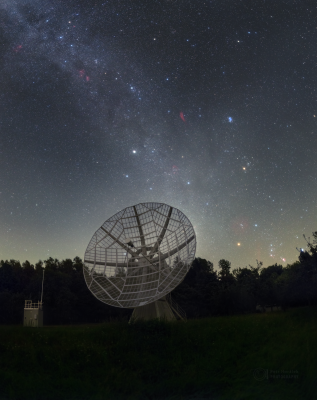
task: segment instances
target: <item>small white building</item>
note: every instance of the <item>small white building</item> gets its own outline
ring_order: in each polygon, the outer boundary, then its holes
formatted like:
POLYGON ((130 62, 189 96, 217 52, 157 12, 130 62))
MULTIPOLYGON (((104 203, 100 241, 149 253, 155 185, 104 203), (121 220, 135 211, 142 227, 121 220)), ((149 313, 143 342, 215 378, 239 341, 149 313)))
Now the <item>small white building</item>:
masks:
POLYGON ((43 305, 42 301, 32 303, 32 300, 25 300, 24 315, 24 326, 27 327, 43 327, 43 305))

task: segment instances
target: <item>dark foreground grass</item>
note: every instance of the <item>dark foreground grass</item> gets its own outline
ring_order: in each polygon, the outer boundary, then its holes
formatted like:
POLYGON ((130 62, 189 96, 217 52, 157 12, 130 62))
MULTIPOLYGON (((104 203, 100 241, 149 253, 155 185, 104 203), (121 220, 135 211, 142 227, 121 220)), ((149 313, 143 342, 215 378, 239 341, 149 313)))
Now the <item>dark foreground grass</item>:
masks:
POLYGON ((126 323, 108 323, 92 326, 46 327, 42 329, 0 326, 0 399, 70 399, 101 399, 150 399, 214 399, 218 400, 233 399, 317 399, 317 308, 301 308, 273 314, 221 317, 189 321, 185 323, 162 323, 155 321, 130 325, 126 323))

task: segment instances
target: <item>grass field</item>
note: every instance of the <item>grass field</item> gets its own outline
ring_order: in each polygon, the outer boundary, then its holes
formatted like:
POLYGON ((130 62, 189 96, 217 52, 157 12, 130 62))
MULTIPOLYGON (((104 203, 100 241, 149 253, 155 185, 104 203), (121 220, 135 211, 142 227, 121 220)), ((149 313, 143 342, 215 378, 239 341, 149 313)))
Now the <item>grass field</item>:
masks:
POLYGON ((90 326, 83 326, 31 328, 0 326, 0 399, 52 399, 56 400, 63 399, 150 399, 215 399, 219 400, 246 399, 297 399, 313 399, 317 397, 317 307, 292 309, 286 312, 240 316, 220 317, 172 323, 154 321, 129 325, 125 323, 108 323, 90 326))

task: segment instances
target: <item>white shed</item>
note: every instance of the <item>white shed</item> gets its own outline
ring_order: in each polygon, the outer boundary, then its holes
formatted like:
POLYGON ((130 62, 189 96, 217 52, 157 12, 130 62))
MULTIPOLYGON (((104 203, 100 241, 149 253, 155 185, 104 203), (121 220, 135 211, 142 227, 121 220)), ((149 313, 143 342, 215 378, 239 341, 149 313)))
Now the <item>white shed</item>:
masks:
POLYGON ((24 326, 29 327, 43 327, 43 303, 41 302, 34 302, 33 304, 32 300, 25 300, 24 315, 24 326))

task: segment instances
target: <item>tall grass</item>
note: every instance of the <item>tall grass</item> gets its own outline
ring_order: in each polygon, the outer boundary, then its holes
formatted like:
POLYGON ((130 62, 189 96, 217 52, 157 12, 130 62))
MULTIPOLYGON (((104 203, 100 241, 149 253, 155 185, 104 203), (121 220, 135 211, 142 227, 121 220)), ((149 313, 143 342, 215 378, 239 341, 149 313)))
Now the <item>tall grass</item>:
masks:
POLYGON ((172 323, 153 321, 129 325, 123 322, 88 326, 29 328, 0 326, 0 399, 48 399, 119 399, 215 399, 220 400, 245 399, 312 399, 316 397, 317 383, 317 308, 301 308, 273 314, 221 317, 172 323))

